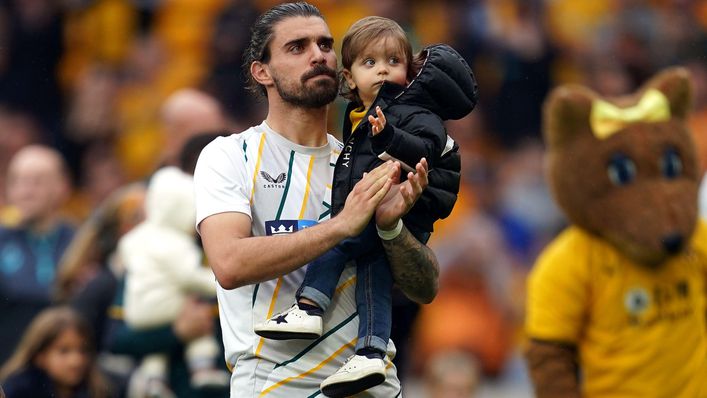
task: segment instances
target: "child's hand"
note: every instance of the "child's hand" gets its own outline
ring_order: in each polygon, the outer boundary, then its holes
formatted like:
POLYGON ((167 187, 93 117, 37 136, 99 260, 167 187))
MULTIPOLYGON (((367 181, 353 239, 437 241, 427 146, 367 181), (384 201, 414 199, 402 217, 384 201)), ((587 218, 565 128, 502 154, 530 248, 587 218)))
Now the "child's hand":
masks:
POLYGON ((377 117, 370 115, 368 116, 368 120, 371 125, 372 135, 374 136, 381 132, 384 128, 386 124, 386 120, 384 115, 382 111, 379 106, 376 106, 376 111, 377 117))

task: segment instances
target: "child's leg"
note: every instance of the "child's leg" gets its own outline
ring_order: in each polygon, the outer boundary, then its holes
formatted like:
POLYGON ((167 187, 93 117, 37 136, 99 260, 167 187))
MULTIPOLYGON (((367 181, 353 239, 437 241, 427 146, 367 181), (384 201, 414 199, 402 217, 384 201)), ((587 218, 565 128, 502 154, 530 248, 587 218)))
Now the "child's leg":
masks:
POLYGON ((347 261, 345 255, 335 247, 309 264, 302 284, 295 294, 295 303, 289 308, 270 317, 264 321, 254 325, 254 332, 264 338, 280 340, 299 339, 315 339, 321 336, 323 331, 323 313, 328 307, 341 274, 347 261))
POLYGON ((327 310, 339 279, 346 264, 353 259, 367 254, 379 245, 374 222, 370 222, 360 235, 345 240, 309 264, 303 282, 296 294, 297 301, 304 298, 313 302, 324 311, 327 310))
POLYGON ((323 393, 328 396, 349 396, 373 387, 385 381, 386 373, 384 360, 391 329, 391 292, 393 280, 387 260, 381 246, 380 252, 376 255, 357 259, 357 273, 356 294, 357 306, 359 317, 359 335, 357 344, 355 348, 356 355, 352 356, 336 373, 324 380, 320 386, 323 393))
POLYGON ((303 298, 309 300, 314 303, 323 311, 327 310, 339 279, 347 262, 349 261, 349 254, 342 250, 343 248, 336 246, 328 251, 308 265, 303 281, 296 294, 296 301, 301 302, 303 298))
POLYGON ((273 339, 314 339, 321 336, 323 325, 322 316, 329 306, 342 272, 347 262, 363 253, 367 253, 380 245, 374 223, 372 221, 359 236, 344 241, 311 263, 308 267, 302 284, 296 293, 296 303, 291 307, 254 326, 254 332, 262 337, 273 339))
POLYGON ((385 253, 381 251, 377 256, 371 256, 357 260, 357 275, 356 294, 357 308, 359 316, 359 324, 358 341, 355 348, 357 353, 369 354, 373 351, 384 357, 387 350, 387 346, 390 336, 392 313, 392 293, 393 279, 385 253))
POLYGON ((301 285, 296 295, 298 301, 303 298, 313 301, 322 311, 326 311, 329 305, 346 263, 355 258, 368 253, 379 244, 374 222, 369 222, 361 234, 355 237, 343 241, 320 257, 310 263, 301 285))

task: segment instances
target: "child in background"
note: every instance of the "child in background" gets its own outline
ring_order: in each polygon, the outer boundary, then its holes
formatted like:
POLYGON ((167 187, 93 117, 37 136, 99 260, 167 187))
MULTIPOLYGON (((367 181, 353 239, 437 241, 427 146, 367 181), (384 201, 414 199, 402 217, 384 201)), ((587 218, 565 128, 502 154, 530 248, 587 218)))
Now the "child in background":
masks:
MULTIPOLYGON (((118 254, 126 269, 124 305, 124 319, 131 328, 142 330, 172 324, 189 295, 211 299, 215 297, 215 278, 211 270, 202 264, 202 252, 196 241, 195 222, 195 210, 192 176, 173 166, 167 166, 155 172, 148 185, 145 201, 146 219, 122 237, 118 246, 118 254)), ((224 369, 217 369, 216 362, 220 352, 215 336, 209 335, 192 341, 187 345, 185 354, 191 374, 191 383, 194 388, 222 387, 229 384, 230 374, 224 369)), ((166 354, 151 354, 143 359, 138 372, 146 380, 148 396, 170 396, 171 392, 167 386, 168 363, 166 354)))
POLYGON ((106 398, 114 396, 107 382, 100 373, 96 366, 90 327, 80 315, 68 307, 55 307, 44 310, 36 316, 27 329, 14 353, 0 371, 0 380, 7 398, 48 398, 52 397, 73 398, 106 398))
POLYGON ((397 160, 408 173, 416 172, 410 166, 425 158, 429 167, 429 185, 411 211, 390 231, 377 230, 374 219, 360 236, 345 241, 310 264, 294 305, 289 309, 255 326, 255 332, 261 336, 274 339, 317 338, 322 335, 322 317, 330 303, 345 264, 354 259, 357 266, 356 295, 359 318, 359 336, 354 355, 334 374, 322 382, 321 389, 326 396, 348 396, 382 383, 385 379, 385 360, 391 326, 391 292, 393 280, 380 239, 392 240, 400 233, 403 223, 420 242, 427 243, 435 220, 448 216, 454 205, 459 187, 460 160, 457 145, 447 134, 443 120, 463 118, 476 104, 477 86, 471 69, 456 51, 445 45, 429 46, 413 57, 411 46, 402 28, 395 21, 380 17, 366 17, 352 25, 343 39, 342 48, 343 77, 342 90, 350 102, 344 124, 344 148, 336 163, 332 192, 332 214, 340 212, 347 195, 362 175, 389 159, 397 160))

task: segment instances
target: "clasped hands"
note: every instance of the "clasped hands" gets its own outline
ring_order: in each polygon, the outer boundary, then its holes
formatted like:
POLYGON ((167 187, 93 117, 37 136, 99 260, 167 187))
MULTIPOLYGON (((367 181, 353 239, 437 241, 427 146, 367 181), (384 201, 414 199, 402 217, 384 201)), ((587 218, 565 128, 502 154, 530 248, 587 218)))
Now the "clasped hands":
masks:
POLYGON ((409 172, 406 181, 400 182, 401 168, 399 162, 388 161, 377 167, 369 173, 364 173, 363 179, 356 184, 348 196, 343 209, 339 215, 348 219, 350 228, 350 236, 356 236, 361 232, 374 214, 377 226, 382 230, 393 230, 398 222, 414 205, 428 184, 428 163, 424 157, 415 165, 415 172, 409 172))

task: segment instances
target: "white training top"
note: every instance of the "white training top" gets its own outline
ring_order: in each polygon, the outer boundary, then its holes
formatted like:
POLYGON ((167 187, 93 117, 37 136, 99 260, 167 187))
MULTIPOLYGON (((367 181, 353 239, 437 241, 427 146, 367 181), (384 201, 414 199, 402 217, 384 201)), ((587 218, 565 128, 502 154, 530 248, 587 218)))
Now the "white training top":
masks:
MULTIPOLYGON (((328 219, 331 207, 331 184, 335 163, 343 144, 328 134, 328 144, 317 148, 300 146, 279 135, 264 122, 239 134, 218 138, 204 148, 199 158, 195 173, 197 224, 209 216, 224 212, 241 212, 252 218, 252 235, 257 236, 291 233, 328 219)), ((342 274, 331 304, 324 317, 324 335, 318 340, 270 340, 261 338, 253 332, 253 325, 294 304, 294 295, 304 277, 305 267, 270 281, 229 290, 218 286, 217 293, 226 360, 231 371, 231 397, 262 397, 285 398, 322 396, 318 386, 326 377, 334 373, 352 353, 357 340, 358 322, 355 299, 355 267, 347 267, 342 274)), ((394 365, 388 359, 387 381, 383 384, 368 390, 366 396, 386 398, 402 396, 394 365)), ((389 341, 389 358, 395 355, 394 345, 389 341)))

